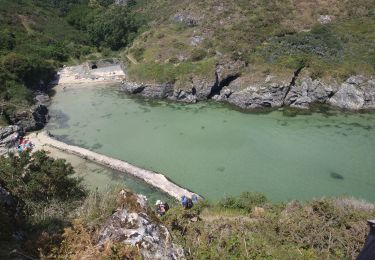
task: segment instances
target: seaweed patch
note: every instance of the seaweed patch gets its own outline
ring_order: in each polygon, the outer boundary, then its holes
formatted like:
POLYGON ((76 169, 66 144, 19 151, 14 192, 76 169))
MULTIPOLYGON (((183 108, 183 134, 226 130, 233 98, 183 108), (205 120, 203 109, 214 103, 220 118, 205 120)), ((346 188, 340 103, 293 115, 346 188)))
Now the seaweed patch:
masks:
POLYGON ((330 177, 332 177, 334 179, 339 180, 343 180, 344 178, 345 177, 340 174, 335 172, 330 172, 330 177))

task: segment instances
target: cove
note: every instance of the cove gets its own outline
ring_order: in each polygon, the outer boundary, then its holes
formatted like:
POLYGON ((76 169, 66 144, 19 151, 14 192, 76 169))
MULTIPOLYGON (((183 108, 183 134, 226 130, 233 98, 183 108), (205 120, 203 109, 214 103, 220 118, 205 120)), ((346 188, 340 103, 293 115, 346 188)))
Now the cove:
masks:
MULTIPOLYGON (((245 191, 256 191, 265 193, 272 201, 282 201, 294 199, 307 200, 315 197, 347 195, 375 202, 375 113, 346 113, 335 111, 327 113, 297 114, 293 116, 286 116, 284 111, 275 111, 267 113, 242 113, 217 103, 201 103, 190 105, 160 101, 148 101, 132 98, 118 91, 116 87, 70 87, 65 90, 57 92, 49 109, 52 118, 46 128, 60 140, 131 163, 140 167, 162 173, 180 186, 187 188, 211 200, 217 200, 226 196, 235 195, 245 191)), ((106 185, 104 181, 98 180, 97 186, 106 185)), ((84 178, 91 178, 89 174, 84 178)))

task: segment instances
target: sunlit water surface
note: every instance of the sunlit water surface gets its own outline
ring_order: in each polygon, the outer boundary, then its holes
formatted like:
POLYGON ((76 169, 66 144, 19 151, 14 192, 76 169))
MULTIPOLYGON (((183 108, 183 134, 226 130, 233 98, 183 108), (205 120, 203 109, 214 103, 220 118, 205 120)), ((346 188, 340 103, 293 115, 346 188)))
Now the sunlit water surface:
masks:
MULTIPOLYGON (((198 193, 211 200, 216 200, 229 195, 236 195, 244 191, 257 191, 265 193, 271 200, 280 201, 292 199, 309 199, 315 197, 339 195, 349 195, 375 202, 375 113, 346 113, 334 111, 304 115, 286 116, 284 111, 276 111, 268 113, 242 113, 220 104, 206 103, 187 105, 162 101, 148 102, 126 96, 113 87, 89 87, 83 88, 69 89, 57 93, 50 108, 52 118, 47 128, 61 140, 104 154, 127 161, 138 166, 163 173, 174 182, 198 193)), ((97 177, 92 177, 91 185, 104 186, 108 182, 97 177)), ((115 180, 120 183, 125 180, 121 179, 115 180)), ((85 178, 91 179, 89 173, 85 178)))

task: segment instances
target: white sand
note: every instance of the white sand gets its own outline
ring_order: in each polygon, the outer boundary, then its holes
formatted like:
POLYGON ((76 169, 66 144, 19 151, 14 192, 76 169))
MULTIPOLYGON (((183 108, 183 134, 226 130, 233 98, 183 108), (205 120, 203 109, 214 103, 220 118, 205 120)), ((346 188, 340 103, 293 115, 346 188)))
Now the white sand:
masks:
POLYGON ((126 76, 120 65, 115 65, 102 68, 94 69, 95 70, 90 69, 85 65, 80 65, 62 68, 58 73, 58 79, 52 83, 57 85, 56 88, 65 88, 70 87, 77 84, 88 85, 102 83, 117 83, 123 81, 126 77, 126 76))

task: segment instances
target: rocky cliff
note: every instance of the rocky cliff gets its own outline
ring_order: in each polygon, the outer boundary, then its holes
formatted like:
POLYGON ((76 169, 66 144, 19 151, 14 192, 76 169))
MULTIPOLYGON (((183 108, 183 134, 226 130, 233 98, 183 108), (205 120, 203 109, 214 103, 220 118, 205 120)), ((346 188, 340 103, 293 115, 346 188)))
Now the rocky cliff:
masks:
POLYGON ((170 83, 164 84, 153 84, 129 82, 125 82, 121 88, 124 92, 131 94, 137 94, 147 98, 166 98, 171 100, 189 103, 194 103, 198 101, 210 99, 217 101, 226 102, 242 109, 276 108, 283 107, 291 107, 303 109, 307 109, 316 104, 327 104, 341 109, 352 110, 366 110, 375 109, 375 79, 365 77, 360 75, 349 77, 345 82, 339 82, 335 80, 325 80, 311 77, 308 72, 302 72, 302 69, 296 71, 288 77, 269 74, 262 78, 255 80, 252 75, 240 75, 239 68, 245 65, 228 63, 224 65, 217 65, 215 75, 212 75, 211 79, 193 77, 189 85, 182 88, 170 83))

